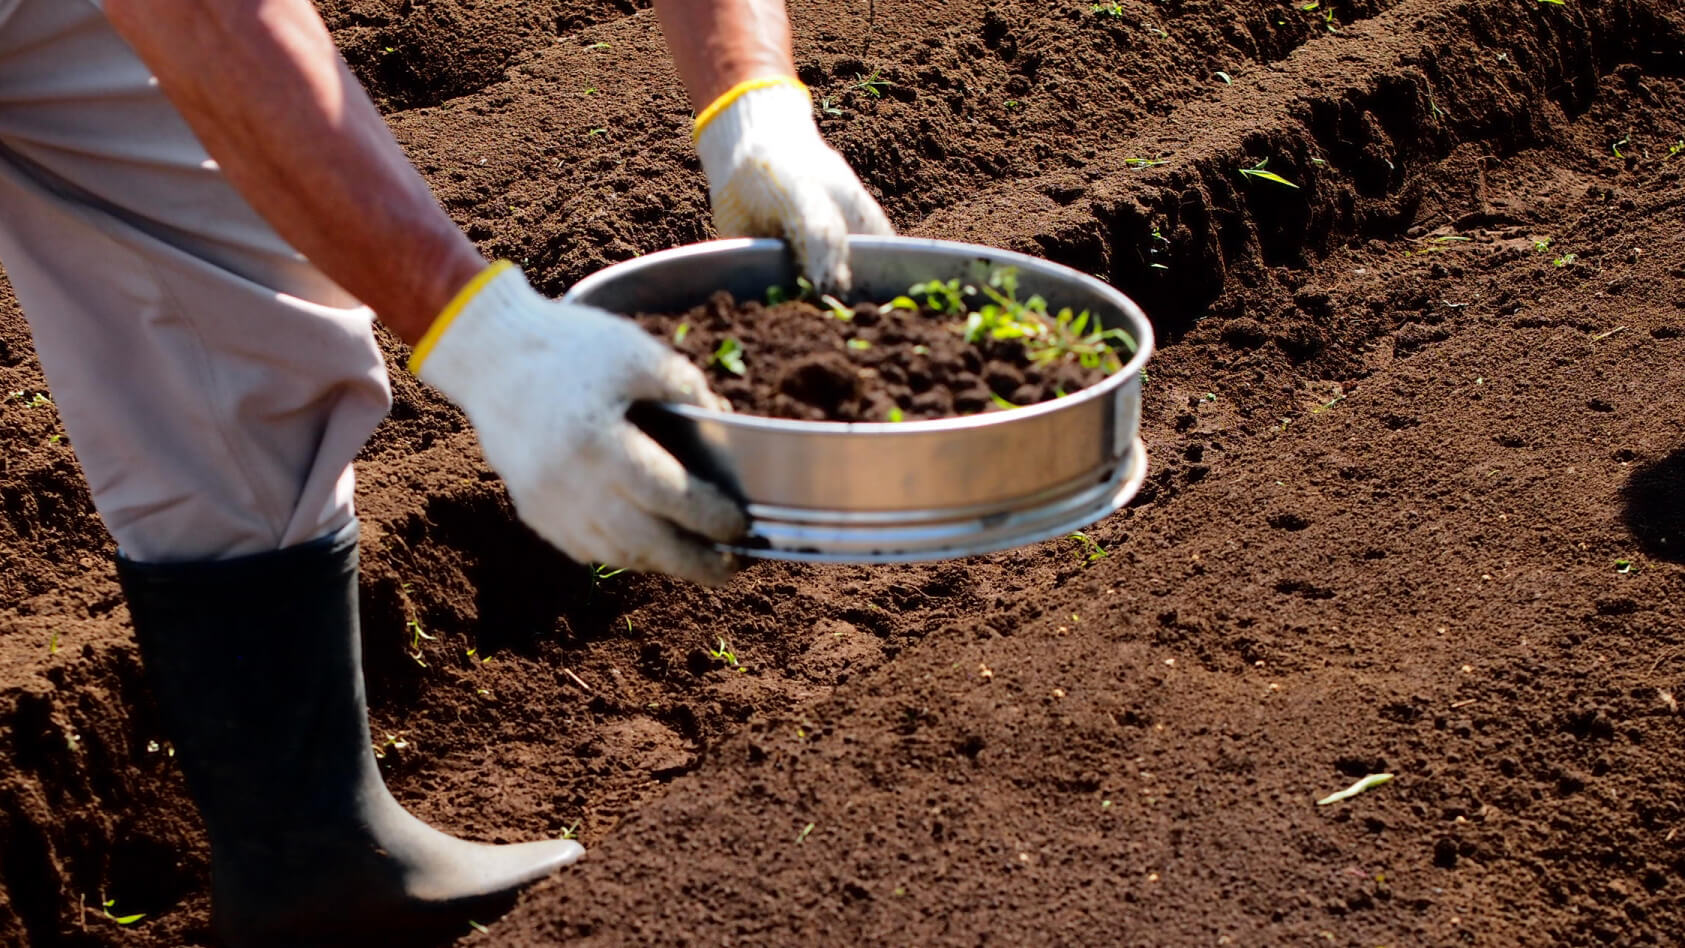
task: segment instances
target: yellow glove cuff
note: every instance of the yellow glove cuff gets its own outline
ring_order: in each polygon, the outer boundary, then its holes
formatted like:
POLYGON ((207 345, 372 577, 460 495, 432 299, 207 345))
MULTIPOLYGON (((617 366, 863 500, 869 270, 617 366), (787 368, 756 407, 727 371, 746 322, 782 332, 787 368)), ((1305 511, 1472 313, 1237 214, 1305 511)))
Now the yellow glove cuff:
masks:
POLYGON ((408 372, 419 374, 421 367, 448 328, 470 301, 493 279, 514 265, 510 260, 500 260, 488 266, 467 283, 437 316, 414 348, 407 362, 408 372))
POLYGON ((699 139, 707 125, 747 93, 759 89, 785 85, 793 86, 807 93, 807 87, 798 79, 792 76, 770 76, 746 80, 735 85, 717 98, 696 116, 693 131, 693 143, 699 139))

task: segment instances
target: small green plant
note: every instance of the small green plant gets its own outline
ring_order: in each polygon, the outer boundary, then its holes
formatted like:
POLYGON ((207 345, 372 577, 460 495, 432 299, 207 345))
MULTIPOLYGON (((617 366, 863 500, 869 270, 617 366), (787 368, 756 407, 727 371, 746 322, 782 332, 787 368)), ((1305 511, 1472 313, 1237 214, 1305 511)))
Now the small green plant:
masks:
POLYGON ((101 898, 102 914, 119 925, 126 926, 136 923, 144 918, 144 913, 138 913, 120 916, 113 913, 112 909, 115 904, 115 900, 101 898))
POLYGON ((823 115, 831 117, 840 117, 844 114, 844 110, 840 107, 834 104, 833 100, 827 96, 820 99, 819 110, 823 115))
POLYGON ((829 294, 822 294, 819 299, 825 306, 830 316, 844 322, 852 321, 854 315, 853 310, 844 304, 837 298, 829 294))
POLYGON ((1338 33, 1339 29, 1334 18, 1335 14, 1333 8, 1329 7, 1324 13, 1323 22, 1326 29, 1329 33, 1338 33))
POLYGON ((385 759, 388 753, 398 754, 411 747, 410 743, 402 737, 401 732, 396 734, 390 733, 385 734, 384 741, 373 748, 373 752, 377 759, 385 759))
POLYGON ((587 137, 595 137, 605 135, 608 129, 601 127, 590 129, 587 133, 587 137))
POLYGON ((1154 167, 1168 164, 1170 159, 1166 158, 1153 159, 1145 158, 1133 157, 1124 159, 1124 163, 1127 167, 1135 169, 1141 169, 1154 167))
POLYGON ((957 279, 945 281, 929 281, 913 285, 909 289, 907 297, 898 297, 889 304, 893 308, 917 309, 919 305, 909 297, 924 297, 924 309, 938 314, 956 316, 966 313, 965 297, 976 294, 976 289, 969 285, 964 285, 957 279))
POLYGON ((48 650, 50 655, 57 654, 60 648, 60 634, 56 631, 51 634, 48 645, 48 650))
POLYGON ((593 581, 599 583, 607 580, 626 572, 626 568, 622 567, 615 567, 605 563, 598 563, 593 568, 593 581))
POLYGON ((1069 534, 1068 538, 1077 544, 1076 557, 1086 565, 1091 564, 1110 555, 1098 541, 1083 531, 1077 531, 1069 534))
POLYGON ((867 340, 859 338, 848 339, 846 343, 847 348, 858 351, 863 351, 872 348, 872 343, 867 340))
POLYGON ((681 322, 675 329, 673 335, 673 341, 675 345, 680 345, 688 335, 691 329, 689 322, 681 322))
POLYGON ((1538 0, 1539 3, 1554 5, 1564 6, 1566 5, 1565 0, 1538 0))
POLYGON ((797 276, 797 291, 793 296, 788 289, 780 285, 772 285, 767 287, 764 295, 768 306, 775 306, 794 300, 804 300, 813 298, 815 294, 815 289, 811 282, 804 276, 797 276))
POLYGON ((1577 261, 1577 254, 1571 252, 1555 258, 1553 264, 1558 268, 1564 268, 1573 264, 1577 261))
POLYGON ((561 832, 559 838, 565 840, 573 840, 578 839, 578 831, 580 827, 580 822, 576 821, 561 832))
POLYGON ((1533 249, 1537 252, 1544 253, 1548 251, 1552 241, 1549 237, 1535 239, 1533 242, 1533 249))
POLYGON ((731 668, 740 672, 744 670, 735 653, 728 645, 723 637, 718 639, 718 644, 717 648, 707 650, 707 654, 713 659, 724 663, 731 668))
POLYGON ((710 365, 718 365, 723 369, 735 375, 742 376, 746 374, 746 368, 743 356, 743 348, 740 342, 732 337, 726 337, 721 341, 710 359, 710 365))
POLYGON ((796 844, 803 844, 816 826, 815 822, 808 822, 805 826, 798 834, 796 838, 796 844))
POLYGON ((1013 99, 1008 99, 1003 103, 1003 107, 1007 110, 1010 111, 1021 108, 1022 104, 1019 100, 1013 99))
POLYGON ((595 87, 585 87, 580 94, 582 96, 590 96, 594 94, 598 91, 595 87))
POLYGON ((612 48, 610 43, 603 41, 599 41, 587 45, 585 48, 588 51, 593 51, 606 50, 612 48))
POLYGON ((905 421, 905 415, 903 410, 898 406, 892 406, 887 413, 886 420, 892 423, 899 423, 905 421))
POLYGON ((1667 159, 1673 158, 1685 152, 1685 138, 1683 138, 1668 147, 1667 159))
POLYGON ((1109 16, 1115 18, 1120 18, 1124 15, 1124 10, 1120 2, 1116 0, 1108 0, 1108 2, 1101 2, 1092 4, 1091 9, 1091 13, 1109 16))
POLYGON ((1100 368, 1109 374, 1122 367, 1113 349, 1120 346, 1134 352, 1136 342, 1122 330, 1102 328, 1089 311, 1076 312, 1067 306, 1055 314, 1049 314, 1045 300, 1037 294, 1022 302, 1017 299, 1017 270, 1007 266, 993 271, 982 291, 992 301, 966 315, 965 339, 974 344, 984 340, 1021 340, 1032 362, 1043 365, 1071 357, 1085 368, 1100 368))
POLYGON ((1639 568, 1635 562, 1629 559, 1622 558, 1615 560, 1615 566, 1617 574, 1628 575, 1638 572, 1639 568))
POLYGON ((1623 146, 1630 144, 1630 134, 1621 139, 1612 143, 1611 150, 1614 156, 1619 159, 1625 159, 1626 157, 1620 149, 1623 146))
POLYGON ((1255 165, 1248 168, 1239 169, 1241 174, 1245 176, 1265 180, 1298 190, 1299 186, 1275 173, 1265 170, 1269 159, 1265 157, 1255 165))
POLYGON ((890 86, 891 82, 881 77, 881 70, 875 70, 869 75, 857 75, 857 81, 853 84, 852 88, 866 93, 874 98, 881 98, 890 86))
POLYGON ((1232 77, 1229 73, 1222 71, 1215 72, 1216 77, 1226 85, 1232 85, 1233 81, 1232 77))

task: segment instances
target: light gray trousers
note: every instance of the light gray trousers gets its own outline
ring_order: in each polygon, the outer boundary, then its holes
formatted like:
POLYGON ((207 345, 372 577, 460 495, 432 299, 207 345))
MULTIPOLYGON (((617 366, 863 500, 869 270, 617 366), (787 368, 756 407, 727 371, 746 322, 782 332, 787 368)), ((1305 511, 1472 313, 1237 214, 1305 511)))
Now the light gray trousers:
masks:
POLYGON ((0 259, 26 312, 51 393, 104 521, 126 556, 156 562, 230 557, 290 546, 337 531, 353 517, 351 461, 391 403, 388 380, 372 333, 371 314, 282 241, 231 188, 140 61, 111 29, 94 0, 0 0, 0 259))

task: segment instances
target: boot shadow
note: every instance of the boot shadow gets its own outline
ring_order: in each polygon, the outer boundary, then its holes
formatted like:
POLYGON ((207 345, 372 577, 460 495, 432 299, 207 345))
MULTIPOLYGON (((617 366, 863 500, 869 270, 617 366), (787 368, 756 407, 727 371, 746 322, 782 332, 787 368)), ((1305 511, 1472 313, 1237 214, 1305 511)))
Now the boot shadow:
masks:
POLYGON ((1620 492, 1623 505, 1622 518, 1644 554, 1652 559, 1685 564, 1685 448, 1681 448, 1656 461, 1647 463, 1634 470, 1620 492))

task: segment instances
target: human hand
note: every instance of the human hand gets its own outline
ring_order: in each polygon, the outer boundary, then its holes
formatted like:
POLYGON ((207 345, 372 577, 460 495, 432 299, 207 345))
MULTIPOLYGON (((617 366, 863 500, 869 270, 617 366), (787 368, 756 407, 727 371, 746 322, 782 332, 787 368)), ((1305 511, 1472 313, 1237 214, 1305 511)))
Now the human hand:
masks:
POLYGON ((808 280, 823 291, 846 289, 851 281, 846 238, 848 234, 893 234, 891 223, 843 158, 820 138, 807 89, 791 77, 752 80, 738 85, 700 113, 696 122, 696 144, 708 180, 717 229, 723 236, 769 236, 787 239, 808 280))
POLYGON ((714 550, 708 541, 730 542, 746 530, 746 514, 721 489, 689 473, 678 460, 625 418, 634 400, 674 402, 724 409, 699 370, 628 320, 598 309, 552 301, 534 291, 519 270, 507 262, 493 265, 463 289, 414 349, 409 369, 462 407, 477 431, 489 465, 503 477, 519 517, 545 539, 576 560, 667 573, 707 585, 723 583, 736 568, 735 557, 714 550))

